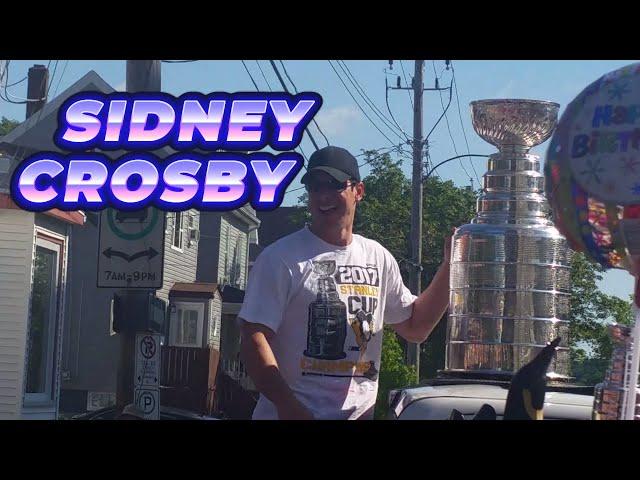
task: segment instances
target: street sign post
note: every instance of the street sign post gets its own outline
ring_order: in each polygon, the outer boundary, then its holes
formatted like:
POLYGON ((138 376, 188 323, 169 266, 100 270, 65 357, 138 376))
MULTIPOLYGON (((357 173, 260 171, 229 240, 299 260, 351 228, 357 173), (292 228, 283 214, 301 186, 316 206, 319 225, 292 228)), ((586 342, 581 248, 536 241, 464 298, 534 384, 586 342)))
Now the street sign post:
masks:
POLYGON ((134 288, 157 289, 162 287, 164 247, 165 213, 151 206, 137 211, 120 211, 112 209, 106 209, 101 214, 98 259, 98 271, 97 286, 101 288, 134 288))
POLYGON ((160 369, 161 365, 160 356, 160 335, 148 333, 137 333, 135 343, 136 353, 134 383, 134 401, 137 407, 144 413, 145 419, 154 420, 160 420, 160 369))

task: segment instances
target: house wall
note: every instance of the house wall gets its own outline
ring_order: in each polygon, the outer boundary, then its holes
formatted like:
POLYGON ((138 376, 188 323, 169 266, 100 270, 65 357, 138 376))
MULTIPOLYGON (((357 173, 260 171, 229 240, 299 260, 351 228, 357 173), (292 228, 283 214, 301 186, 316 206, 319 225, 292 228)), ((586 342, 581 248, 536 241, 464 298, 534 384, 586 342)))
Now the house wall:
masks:
POLYGON ((218 283, 218 273, 220 236, 220 229, 222 213, 218 212, 210 212, 202 211, 200 219, 200 239, 198 251, 197 276, 197 281, 201 282, 218 283))
POLYGON ((229 214, 222 217, 221 222, 220 233, 218 272, 219 283, 224 284, 228 284, 244 290, 246 282, 247 260, 248 230, 248 226, 233 216, 229 214), (238 269, 235 279, 232 279, 232 271, 234 268, 238 269))
POLYGON ((79 405, 71 410, 82 411, 82 404, 86 404, 86 392, 90 391, 115 393, 117 385, 117 370, 120 351, 120 337, 111 333, 110 311, 112 298, 117 289, 107 288, 97 288, 97 266, 99 223, 99 216, 88 212, 88 220, 84 226, 74 226, 71 233, 69 257, 70 284, 63 339, 62 356, 62 371, 63 405, 66 395, 73 395, 79 405), (83 393, 68 392, 64 390, 82 391, 83 393))
POLYGON ((209 324, 208 345, 213 348, 220 351, 221 333, 221 321, 222 301, 220 293, 216 291, 215 297, 210 301, 209 308, 209 324))
POLYGON ((190 216, 193 220, 193 228, 199 229, 200 221, 200 215, 197 210, 193 209, 183 212, 183 241, 181 250, 173 247, 173 233, 175 218, 175 212, 166 212, 165 235, 163 286, 157 292, 157 296, 167 301, 169 291, 176 282, 184 282, 188 283, 196 281, 196 275, 198 259, 198 246, 199 242, 189 242, 188 237, 188 222, 186 216, 190 216))
POLYGON ((31 284, 32 264, 34 245, 34 213, 15 209, 0 209, 0 420, 17 419, 21 414, 24 383, 24 375, 31 284))
MULTIPOLYGON (((35 229, 34 242, 39 237, 61 244, 59 263, 59 281, 57 293, 57 305, 56 316, 54 320, 52 352, 52 399, 44 403, 29 403, 23 401, 21 419, 53 420, 58 418, 61 387, 61 377, 62 351, 66 313, 69 301, 69 259, 68 254, 71 228, 69 224, 43 214, 34 214, 35 229)), ((29 315, 26 354, 28 360, 29 350, 30 316, 29 315)), ((30 288, 33 284, 33 267, 32 269, 30 288)), ((35 257, 35 245, 32 256, 35 257)))

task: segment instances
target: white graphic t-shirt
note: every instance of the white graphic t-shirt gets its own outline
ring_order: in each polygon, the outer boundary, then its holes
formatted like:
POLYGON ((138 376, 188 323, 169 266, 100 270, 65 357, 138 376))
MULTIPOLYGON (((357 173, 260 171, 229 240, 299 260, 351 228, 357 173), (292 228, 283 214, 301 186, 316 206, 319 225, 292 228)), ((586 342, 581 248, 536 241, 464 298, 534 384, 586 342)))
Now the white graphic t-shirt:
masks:
MULTIPOLYGON (((415 297, 403 284, 397 262, 389 252, 377 242, 354 234, 351 244, 343 248, 321 240, 306 227, 301 230, 279 240, 268 247, 260 254, 251 270, 244 302, 238 317, 250 322, 264 324, 276 333, 271 343, 281 374, 296 396, 318 419, 356 419, 372 408, 376 400, 383 334, 383 322, 389 324, 400 323, 410 318, 415 297)), ((261 395, 253 415, 253 419, 278 419, 276 408, 267 398, 261 395)))

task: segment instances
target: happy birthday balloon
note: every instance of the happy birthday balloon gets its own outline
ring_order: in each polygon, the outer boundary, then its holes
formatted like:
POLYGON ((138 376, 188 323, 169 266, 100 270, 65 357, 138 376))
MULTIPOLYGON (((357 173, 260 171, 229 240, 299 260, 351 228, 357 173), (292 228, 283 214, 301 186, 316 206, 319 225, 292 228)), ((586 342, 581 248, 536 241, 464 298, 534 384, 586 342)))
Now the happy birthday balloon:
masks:
POLYGON ((550 143, 546 159, 546 192, 550 202, 556 227, 563 233, 574 250, 583 252, 593 260, 608 268, 623 268, 636 275, 640 272, 637 266, 640 259, 640 63, 626 66, 603 76, 583 90, 567 107, 558 124, 550 143))

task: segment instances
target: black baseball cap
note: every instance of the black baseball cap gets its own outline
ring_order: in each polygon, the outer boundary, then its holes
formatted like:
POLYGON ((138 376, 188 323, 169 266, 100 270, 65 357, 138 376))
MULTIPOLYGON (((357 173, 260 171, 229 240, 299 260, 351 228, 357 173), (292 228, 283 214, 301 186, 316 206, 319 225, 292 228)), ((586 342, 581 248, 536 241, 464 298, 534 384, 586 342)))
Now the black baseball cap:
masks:
POLYGON ((313 172, 322 171, 328 174, 336 180, 340 182, 344 182, 350 179, 360 182, 360 174, 358 164, 356 158, 350 153, 346 149, 334 146, 328 146, 314 152, 311 156, 308 163, 307 171, 301 180, 301 184, 306 184, 309 180, 313 172))

